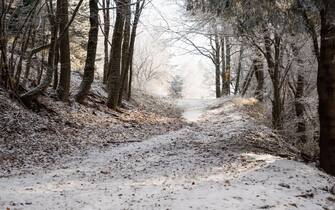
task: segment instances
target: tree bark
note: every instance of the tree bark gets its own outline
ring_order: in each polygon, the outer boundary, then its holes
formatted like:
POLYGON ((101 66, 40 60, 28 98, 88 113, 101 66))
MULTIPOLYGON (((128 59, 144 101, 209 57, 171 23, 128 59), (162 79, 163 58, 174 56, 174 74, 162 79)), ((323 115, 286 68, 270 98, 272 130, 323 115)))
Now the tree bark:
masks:
POLYGON ((225 37, 221 37, 220 39, 221 51, 221 75, 222 87, 221 92, 222 96, 224 96, 225 90, 225 80, 226 64, 225 47, 225 37))
POLYGON ((59 82, 59 71, 58 67, 60 54, 59 43, 57 43, 55 51, 55 56, 54 69, 53 84, 53 89, 56 90, 59 82))
POLYGON ((305 108, 303 102, 303 100, 305 85, 304 70, 303 61, 300 57, 300 53, 299 50, 295 44, 292 44, 292 48, 293 54, 294 55, 297 68, 297 77, 296 88, 294 93, 295 101, 295 108, 296 116, 298 120, 297 125, 297 133, 299 136, 299 143, 306 143, 307 139, 306 132, 306 125, 304 117, 304 112, 305 108))
MULTIPOLYGON (((50 47, 49 46, 47 70, 43 80, 42 81, 38 86, 27 92, 21 95, 20 97, 23 102, 24 103, 29 106, 29 103, 30 105, 32 99, 38 96, 44 92, 48 88, 52 81, 52 79, 54 68, 54 59, 55 51, 57 40, 58 29, 55 18, 54 14, 52 14, 49 10, 49 18, 51 30, 50 47)), ((53 5, 49 5, 50 8, 53 5)))
POLYGON ((70 89, 71 69, 70 50, 69 38, 68 21, 69 16, 68 11, 68 0, 57 0, 57 8, 59 11, 59 15, 58 19, 59 23, 59 31, 62 33, 59 41, 60 51, 60 63, 61 65, 59 79, 59 83, 57 89, 57 93, 58 99, 62 100, 63 101, 68 101, 69 97, 70 89))
POLYGON ((220 72, 220 44, 218 34, 216 34, 214 35, 215 47, 213 48, 214 52, 213 53, 215 57, 214 58, 215 71, 215 75, 216 93, 216 98, 220 98, 221 96, 221 89, 220 72))
POLYGON ((224 75, 224 82, 223 87, 224 91, 223 94, 226 95, 230 95, 230 91, 231 75, 231 51, 230 38, 228 37, 225 38, 226 42, 226 54, 225 52, 226 60, 226 69, 224 75))
POLYGON ((119 92, 118 105, 121 105, 122 101, 123 95, 126 89, 125 86, 129 69, 129 65, 130 65, 129 61, 130 55, 129 48, 130 44, 131 16, 131 7, 130 5, 131 1, 129 0, 125 0, 126 7, 125 16, 125 21, 123 42, 122 51, 122 62, 121 81, 120 90, 119 92))
POLYGON ((139 1, 137 1, 136 6, 133 24, 132 27, 130 42, 129 51, 129 79, 127 91, 127 100, 130 100, 132 92, 132 88, 133 70, 133 60, 135 43, 137 31, 137 27, 139 22, 142 11, 146 1, 144 0, 142 2, 142 3, 139 1))
POLYGON ((256 56, 256 57, 253 61, 254 70, 256 79, 257 81, 257 85, 255 93, 255 98, 262 102, 264 98, 264 68, 262 59, 262 55, 257 49, 256 56))
POLYGON ((335 1, 331 0, 323 0, 324 6, 321 12, 321 46, 320 61, 318 71, 318 82, 317 82, 319 98, 319 108, 320 130, 320 166, 328 173, 335 175, 335 21, 335 1))
POLYGON ((250 83, 254 74, 255 68, 254 70, 254 66, 253 64, 250 68, 250 69, 247 74, 243 83, 241 93, 242 96, 245 96, 250 85, 250 83))
POLYGON ((111 49, 110 54, 109 71, 107 88, 109 93, 108 92, 107 106, 115 110, 116 110, 118 103, 120 84, 121 58, 122 48, 123 32, 124 22, 125 0, 116 1, 116 14, 117 12, 114 29, 111 49))
MULTIPOLYGON (((2 85, 6 88, 11 88, 12 86, 10 78, 9 71, 7 55, 7 48, 8 42, 7 33, 6 28, 7 30, 7 25, 5 19, 6 18, 0 18, 0 49, 1 53, 0 62, 0 81, 2 85)), ((8 10, 11 5, 4 4, 2 9, 3 11, 3 16, 6 16, 8 12, 8 10)))
POLYGON ((272 111, 272 124, 274 129, 276 129, 281 130, 283 125, 282 120, 282 115, 283 109, 281 92, 280 79, 280 53, 281 39, 276 33, 274 39, 275 40, 271 40, 269 32, 266 28, 264 34, 265 52, 265 56, 268 66, 268 70, 272 83, 273 88, 272 111), (272 56, 272 43, 274 43, 274 59, 272 56))
MULTIPOLYGON (((106 84, 108 79, 108 73, 109 55, 109 41, 110 23, 110 14, 109 9, 105 9, 103 10, 104 20, 104 60, 103 79, 103 83, 106 84)), ((109 8, 110 4, 110 0, 103 0, 103 7, 105 8, 109 8)))
POLYGON ((91 87, 91 85, 94 79, 94 75, 95 63, 97 47, 98 37, 98 30, 99 26, 98 15, 99 8, 98 7, 98 0, 90 0, 89 2, 90 14, 90 28, 87 49, 87 54, 84 71, 83 79, 80 86, 79 90, 75 98, 77 102, 81 103, 84 101, 88 94, 91 87))
POLYGON ((29 42, 31 35, 32 31, 32 27, 30 26, 29 30, 28 28, 28 33, 26 39, 22 42, 20 54, 19 61, 17 67, 17 69, 15 73, 14 82, 14 90, 16 91, 20 83, 20 80, 22 72, 23 64, 23 60, 25 56, 26 52, 28 48, 29 42))
POLYGON ((240 81, 242 69, 242 64, 244 49, 244 43, 242 43, 240 47, 239 59, 238 64, 236 75, 236 81, 235 86, 234 95, 237 95, 239 93, 240 89, 240 81))

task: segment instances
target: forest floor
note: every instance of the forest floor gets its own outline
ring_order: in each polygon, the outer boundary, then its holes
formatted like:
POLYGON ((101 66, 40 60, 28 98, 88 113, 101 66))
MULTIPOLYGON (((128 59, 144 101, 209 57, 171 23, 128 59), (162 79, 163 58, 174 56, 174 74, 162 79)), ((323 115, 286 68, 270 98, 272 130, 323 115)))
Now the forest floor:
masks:
POLYGON ((261 119, 262 108, 254 99, 225 98, 227 99, 208 101, 204 100, 182 101, 178 105, 185 109, 183 116, 189 122, 179 129, 175 129, 134 142, 125 142, 121 144, 110 144, 104 148, 94 147, 84 155, 74 155, 63 157, 64 161, 53 167, 31 169, 30 173, 6 175, 0 178, 0 209, 30 209, 35 210, 58 209, 167 209, 300 209, 316 210, 320 209, 335 210, 334 177, 329 176, 315 167, 313 163, 307 164, 300 161, 295 148, 287 144, 284 139, 265 126, 261 119))

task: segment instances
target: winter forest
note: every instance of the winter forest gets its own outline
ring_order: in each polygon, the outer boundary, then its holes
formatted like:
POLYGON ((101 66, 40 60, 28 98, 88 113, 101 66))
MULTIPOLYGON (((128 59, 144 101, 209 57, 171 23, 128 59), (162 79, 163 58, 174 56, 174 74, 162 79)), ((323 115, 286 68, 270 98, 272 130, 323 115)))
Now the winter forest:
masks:
POLYGON ((87 209, 181 209, 268 209, 335 210, 335 0, 21 0, 0 0, 0 210, 87 209))

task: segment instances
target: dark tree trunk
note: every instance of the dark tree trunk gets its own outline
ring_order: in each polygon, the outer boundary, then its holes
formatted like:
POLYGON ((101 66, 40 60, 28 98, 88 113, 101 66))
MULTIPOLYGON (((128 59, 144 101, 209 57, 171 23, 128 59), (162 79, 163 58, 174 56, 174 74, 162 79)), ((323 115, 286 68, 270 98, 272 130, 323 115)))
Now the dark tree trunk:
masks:
POLYGON ((250 83, 253 77, 255 69, 253 64, 250 68, 250 69, 247 74, 243 83, 241 93, 242 96, 245 96, 250 85, 250 83))
POLYGON ((57 95, 60 100, 64 101, 68 101, 69 97, 70 90, 71 68, 70 54, 69 33, 67 25, 69 20, 68 21, 69 16, 68 11, 68 0, 57 0, 57 8, 59 11, 59 18, 58 16, 59 24, 59 29, 60 33, 62 33, 59 41, 60 51, 60 62, 61 66, 60 70, 59 83, 57 89, 57 95))
MULTIPOLYGON (((6 27, 6 22, 4 18, 0 18, 0 49, 1 53, 0 62, 0 84, 7 88, 8 74, 7 55, 7 40, 6 27)), ((3 5, 3 8, 0 8, 4 11, 8 10, 6 9, 7 5, 3 5)), ((6 15, 6 12, 5 14, 2 15, 6 15)))
POLYGON ((108 82, 108 92, 107 106, 115 110, 117 108, 119 96, 120 83, 121 59, 122 48, 123 34, 124 21, 125 1, 116 1, 116 8, 117 6, 116 13, 116 17, 111 48, 110 55, 109 69, 108 82))
POLYGON ((82 103, 86 97, 89 92, 92 83, 94 79, 94 72, 96 55, 98 38, 98 26, 99 28, 98 13, 99 10, 98 5, 98 0, 91 0, 89 1, 90 13, 90 28, 87 49, 87 54, 85 66, 84 71, 83 79, 80 86, 79 90, 76 96, 76 100, 77 102, 82 103))
POLYGON ((275 62, 272 80, 273 84, 273 100, 272 102, 273 106, 272 115, 273 127, 276 129, 281 130, 283 125, 282 118, 283 108, 281 92, 280 81, 280 49, 281 41, 280 37, 275 36, 275 62))
MULTIPOLYGON (((110 14, 109 9, 105 9, 103 10, 104 20, 104 60, 103 79, 103 83, 105 84, 107 83, 108 75, 109 54, 108 52, 109 50, 109 41, 110 23, 110 14)), ((103 7, 105 8, 109 8, 110 6, 110 0, 103 0, 103 7)))
POLYGON ((256 53, 256 57, 253 61, 253 63, 255 75, 257 81, 257 85, 255 93, 255 98, 262 102, 264 98, 264 69, 262 57, 261 53, 258 50, 256 53))
POLYGON ((306 143, 307 138, 306 133, 306 125, 304 117, 304 109, 305 111, 304 105, 302 100, 304 92, 304 77, 302 73, 300 72, 298 72, 296 95, 295 96, 295 107, 296 115, 298 119, 297 128, 297 132, 299 136, 299 139, 301 143, 306 143))
POLYGON ((125 18, 124 35, 123 39, 122 54, 122 65, 121 78, 121 82, 119 94, 118 104, 121 105, 124 92, 126 90, 125 86, 129 69, 129 65, 130 65, 129 61, 130 55, 129 48, 130 44, 131 16, 131 7, 130 5, 131 1, 129 0, 125 0, 126 7, 125 18))
POLYGON ((268 66, 268 70, 272 83, 273 88, 272 111, 272 124, 274 129, 282 130, 282 124, 283 126, 282 119, 282 115, 283 109, 281 92, 280 79, 280 51, 281 41, 280 37, 276 34, 274 40, 271 40, 270 35, 267 29, 266 28, 264 32, 265 50, 265 56, 268 66), (272 43, 274 43, 274 59, 272 56, 272 43))
POLYGON ((294 93, 295 99, 295 106, 296 116, 298 120, 297 125, 297 133, 299 136, 299 142, 302 143, 306 143, 307 138, 306 133, 306 125, 304 117, 304 113, 305 107, 304 108, 303 98, 305 85, 304 70, 303 61, 300 57, 299 49, 297 48, 295 44, 292 44, 292 48, 293 54, 295 58, 297 69, 297 77, 296 88, 294 93))
POLYGON ((226 60, 226 69, 224 75, 224 82, 223 87, 224 91, 223 94, 226 95, 230 95, 230 91, 231 75, 231 52, 230 38, 228 37, 226 37, 226 54, 225 52, 226 60))
POLYGON ((225 85, 223 84, 227 83, 225 81, 226 63, 225 48, 225 38, 223 37, 220 38, 221 52, 221 78, 222 84, 221 91, 221 95, 224 96, 225 90, 225 85))
POLYGON ((334 24, 335 16, 335 1, 331 0, 323 0, 324 7, 321 12, 321 46, 320 61, 318 71, 318 83, 319 105, 320 133, 320 166, 328 173, 335 175, 335 22, 334 24))
POLYGON ((134 22, 133 20, 131 35, 129 49, 129 79, 127 91, 128 91, 127 98, 127 100, 130 100, 132 92, 132 87, 133 69, 133 58, 134 52, 135 42, 137 31, 137 27, 140 19, 141 13, 145 4, 146 1, 144 0, 142 2, 142 4, 139 0, 136 4, 136 7, 134 17, 134 22))

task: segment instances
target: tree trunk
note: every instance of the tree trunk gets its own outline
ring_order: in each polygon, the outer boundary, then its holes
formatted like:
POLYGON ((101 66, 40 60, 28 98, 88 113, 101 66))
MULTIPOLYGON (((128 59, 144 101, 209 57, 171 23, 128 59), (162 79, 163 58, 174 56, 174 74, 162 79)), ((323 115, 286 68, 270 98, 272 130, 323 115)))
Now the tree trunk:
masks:
POLYGON ((273 88, 272 111, 272 124, 274 129, 282 130, 282 114, 283 110, 281 93, 280 78, 280 51, 281 41, 280 37, 276 34, 274 40, 271 40, 269 32, 266 28, 264 32, 265 52, 265 56, 268 66, 268 70, 272 83, 273 88), (272 56, 272 43, 274 43, 274 59, 272 56))
POLYGON ((69 33, 67 25, 69 20, 68 19, 69 15, 68 14, 68 0, 57 0, 57 8, 59 11, 59 18, 58 16, 59 24, 59 29, 60 33, 62 33, 59 41, 60 51, 60 62, 61 66, 60 70, 59 83, 57 89, 57 93, 58 99, 62 100, 63 101, 68 101, 69 97, 70 89, 71 69, 70 50, 69 37, 69 33))
POLYGON ((220 38, 221 52, 221 73, 222 87, 221 92, 222 96, 224 96, 225 90, 225 80, 226 64, 225 47, 225 38, 223 37, 220 38))
POLYGON ((82 103, 86 97, 89 92, 92 83, 94 79, 94 72, 96 55, 98 38, 98 29, 99 25, 98 16, 99 9, 97 0, 91 0, 89 1, 90 13, 90 28, 87 49, 87 54, 84 71, 83 79, 80 86, 79 90, 76 96, 76 101, 80 103, 82 103))
POLYGON ((224 85, 223 83, 224 89, 224 95, 230 95, 230 91, 231 75, 231 51, 230 38, 228 37, 226 37, 226 54, 225 52, 226 60, 226 69, 224 75, 224 85))
POLYGON ((59 70, 58 72, 59 57, 60 53, 59 48, 59 44, 57 44, 55 51, 55 57, 54 70, 53 85, 53 89, 56 90, 59 82, 59 70))
POLYGON ((247 74, 243 83, 241 93, 242 96, 245 96, 250 85, 250 83, 254 74, 255 68, 254 70, 254 66, 253 64, 250 68, 250 69, 247 74))
POLYGON ((215 57, 214 60, 215 69, 215 73, 216 91, 216 98, 220 98, 221 96, 221 89, 220 72, 220 44, 218 34, 215 34, 214 36, 215 42, 215 48, 213 49, 214 51, 213 53, 215 57))
POLYGON ((262 102, 264 98, 264 68, 263 64, 262 57, 261 53, 257 50, 256 54, 256 58, 253 61, 254 70, 256 79, 257 81, 257 85, 255 93, 255 98, 262 102))
POLYGON ((109 69, 108 84, 108 92, 107 106, 115 110, 116 110, 118 104, 120 84, 121 58, 122 47, 123 33, 124 22, 125 1, 116 1, 116 8, 117 6, 116 13, 116 17, 111 48, 110 55, 109 69))
POLYGON ((133 69, 133 58, 134 52, 135 42, 137 31, 137 27, 140 19, 141 13, 145 4, 145 2, 147 1, 143 0, 142 3, 139 1, 137 1, 136 6, 132 28, 130 41, 129 50, 129 79, 127 91, 128 91, 127 98, 127 100, 130 100, 132 92, 132 87, 133 69))
POLYGON ((240 47, 239 59, 238 66, 236 74, 236 81, 235 86, 234 95, 237 95, 239 93, 240 89, 240 81, 242 69, 242 64, 244 49, 244 43, 242 43, 240 47))
POLYGON ((29 53, 26 63, 26 68, 25 68, 23 84, 25 86, 27 82, 29 79, 30 72, 31 66, 31 62, 33 55, 34 55, 39 52, 43 50, 48 48, 49 46, 50 45, 45 45, 45 29, 46 21, 43 21, 42 30, 42 41, 43 45, 42 47, 34 48, 36 43, 35 44, 36 38, 36 34, 37 30, 35 28, 32 38, 32 45, 31 47, 33 48, 29 53))
MULTIPOLYGON (((26 93, 22 94, 20 97, 23 102, 27 105, 29 106, 29 103, 30 105, 32 99, 38 96, 44 92, 48 88, 52 81, 52 79, 54 68, 54 58, 56 45, 57 41, 58 27, 57 27, 55 18, 54 14, 51 14, 49 10, 49 16, 51 31, 50 45, 48 55, 48 62, 47 71, 43 80, 39 85, 26 93)), ((52 7, 52 4, 48 6, 52 7)))
POLYGON ((121 105, 122 101, 123 94, 126 89, 125 86, 129 69, 130 52, 129 54, 130 39, 131 15, 131 7, 130 5, 131 1, 129 0, 125 0, 126 7, 125 18, 124 34, 122 50, 122 65, 121 78, 121 82, 119 94, 118 104, 121 105))
MULTIPOLYGON (((8 46, 7 30, 6 32, 7 27, 6 23, 5 18, 0 18, 0 49, 1 53, 0 62, 0 81, 2 85, 6 88, 11 88, 11 80, 10 80, 8 64, 7 57, 7 44, 8 46)), ((2 9, 4 10, 2 11, 6 11, 10 5, 8 5, 4 4, 2 9)), ((4 12, 3 14, 4 16, 8 14, 4 12)))
POLYGON ((319 107, 320 131, 320 166, 328 173, 335 175, 335 25, 334 21, 335 17, 335 1, 331 0, 323 0, 324 6, 321 12, 321 45, 320 62, 318 70, 318 81, 319 107))
MULTIPOLYGON (((109 50, 109 41, 110 23, 110 14, 109 9, 105 9, 103 10, 104 20, 104 59, 103 78, 103 83, 105 84, 107 83, 108 75, 109 54, 108 52, 109 50)), ((103 0, 103 7, 105 8, 109 8, 110 6, 110 0, 103 0)))
POLYGON ((280 81, 280 51, 281 39, 276 34, 275 37, 275 62, 272 80, 273 84, 273 100, 272 102, 273 106, 272 115, 273 127, 276 129, 281 130, 283 125, 282 118, 283 108, 281 92, 280 81))
POLYGON ((305 108, 302 100, 303 100, 305 82, 303 61, 300 57, 300 53, 299 50, 295 44, 292 44, 292 48, 293 54, 294 55, 297 67, 297 76, 296 89, 294 94, 295 98, 295 106, 296 116, 298 120, 297 125, 297 133, 299 136, 299 142, 302 143, 306 143, 307 138, 306 133, 306 125, 304 117, 304 112, 305 108))
POLYGON ((18 90, 17 89, 19 85, 22 72, 23 64, 23 60, 25 56, 29 43, 29 42, 31 35, 32 31, 32 27, 31 26, 28 30, 28 33, 26 39, 22 41, 20 54, 19 61, 17 67, 17 69, 15 73, 14 82, 14 90, 18 90))

